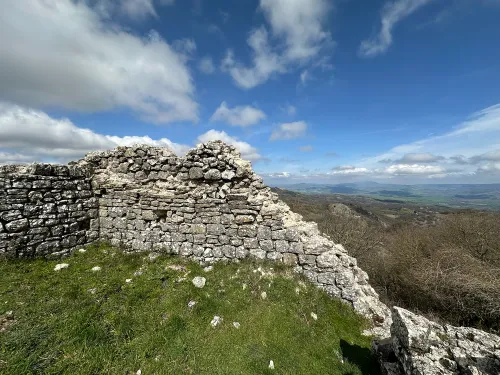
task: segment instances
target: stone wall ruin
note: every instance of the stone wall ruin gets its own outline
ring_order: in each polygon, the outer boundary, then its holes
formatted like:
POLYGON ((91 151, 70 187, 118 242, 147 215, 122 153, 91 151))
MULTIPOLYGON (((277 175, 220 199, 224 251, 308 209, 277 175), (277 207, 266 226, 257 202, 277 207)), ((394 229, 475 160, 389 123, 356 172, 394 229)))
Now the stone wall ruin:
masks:
MULTIPOLYGON (((379 337, 389 337, 392 319, 390 309, 380 301, 377 294, 369 284, 367 274, 357 266, 356 260, 341 246, 320 233, 315 223, 305 222, 274 194, 253 171, 249 162, 241 159, 234 147, 217 141, 199 145, 188 152, 185 157, 178 157, 168 149, 146 146, 120 147, 114 150, 90 153, 83 159, 68 166, 56 166, 44 164, 0 167, 0 255, 11 257, 64 255, 79 247, 99 239, 130 251, 155 251, 181 255, 202 263, 221 261, 232 261, 249 257, 283 262, 290 265, 332 296, 341 298, 374 324, 369 333, 379 337)), ((432 374, 442 372, 415 372, 411 365, 412 349, 401 350, 401 325, 399 310, 392 310, 399 326, 392 325, 393 333, 389 341, 376 346, 378 351, 393 353, 380 359, 387 373, 432 374), (388 362, 388 357, 397 359, 388 362)))
POLYGON ((91 189, 91 174, 85 168, 43 164, 34 164, 29 166, 0 166, 0 255, 13 258, 18 257, 44 256, 65 254, 78 246, 86 245, 98 239, 98 230, 91 230, 91 221, 98 218, 98 202, 91 189))

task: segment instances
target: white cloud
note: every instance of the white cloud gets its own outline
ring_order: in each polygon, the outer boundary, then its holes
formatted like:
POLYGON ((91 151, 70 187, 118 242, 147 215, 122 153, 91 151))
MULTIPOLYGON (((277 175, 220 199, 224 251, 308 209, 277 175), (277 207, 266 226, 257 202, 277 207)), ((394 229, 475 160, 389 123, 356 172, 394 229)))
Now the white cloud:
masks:
POLYGON ((475 164, 485 161, 492 162, 499 162, 500 160, 500 150, 495 150, 483 154, 474 156, 469 159, 469 162, 475 164))
POLYGON ((301 147, 300 146, 299 151, 304 152, 311 152, 313 151, 313 147, 310 145, 306 145, 301 147))
POLYGON ((300 82, 302 86, 305 86, 306 84, 311 78, 310 72, 308 70, 304 70, 300 75, 300 82))
POLYGON ((481 174, 495 174, 500 172, 500 163, 489 163, 485 165, 478 168, 476 173, 481 174))
POLYGON ((393 38, 392 32, 395 25, 410 15, 421 7, 429 3, 434 0, 398 0, 386 3, 382 10, 380 31, 373 37, 362 42, 359 51, 360 55, 366 57, 372 57, 384 53, 390 46, 392 44, 393 38))
POLYGON ((410 164, 395 164, 385 168, 384 172, 393 175, 428 175, 444 173, 445 169, 439 166, 432 165, 410 164))
POLYGON ((195 42, 193 39, 189 38, 182 38, 184 39, 175 40, 172 44, 172 46, 176 52, 177 52, 187 60, 188 59, 192 58, 192 56, 196 51, 197 47, 195 42))
POLYGON ((296 107, 292 105, 288 105, 284 107, 281 107, 281 109, 289 115, 292 116, 296 115, 297 111, 296 107))
POLYGON ((32 162, 33 160, 32 156, 28 155, 24 155, 19 153, 14 153, 4 152, 0 151, 0 165, 3 164, 24 164, 22 163, 32 162))
POLYGON ((152 0, 121 0, 121 11, 126 14, 131 18, 136 19, 142 19, 148 16, 152 16, 157 17, 157 14, 154 7, 152 0))
POLYGON ((287 61, 300 61, 307 60, 318 55, 325 42, 330 42, 331 36, 329 32, 324 31, 322 24, 326 18, 331 7, 330 2, 326 0, 260 0, 260 6, 263 11, 265 16, 271 27, 273 34, 284 39, 286 46, 284 55, 287 61))
POLYGON ((189 71, 182 56, 176 52, 155 32, 151 32, 147 38, 141 38, 120 27, 104 17, 102 12, 83 1, 32 0, 29 7, 22 1, 0 0, 2 7, 0 14, 0 49, 2 57, 0 61, 0 99, 36 107, 54 107, 72 111, 93 112, 106 111, 124 107, 130 109, 146 121, 161 123, 198 120, 198 105, 194 99, 195 88, 189 71))
POLYGON ((235 60, 233 52, 230 49, 223 60, 221 68, 223 71, 228 72, 239 87, 246 89, 250 89, 263 83, 269 79, 273 74, 286 72, 286 65, 279 55, 272 51, 269 43, 267 30, 263 27, 252 31, 247 41, 252 50, 253 55, 252 59, 254 64, 250 67, 247 67, 235 60))
POLYGON ((297 121, 299 122, 286 123, 280 124, 278 129, 274 130, 271 135, 270 139, 271 141, 280 140, 288 140, 298 138, 304 136, 307 129, 307 124, 303 121, 297 121))
MULTIPOLYGON (((97 0, 89 4, 94 4, 93 9, 103 17, 110 18, 116 14, 121 16, 124 15, 133 20, 137 21, 141 21, 149 17, 157 18, 158 17, 153 0, 97 0)), ((165 5, 165 6, 174 4, 175 0, 157 0, 156 2, 160 5, 165 5)))
POLYGON ((362 167, 358 167, 346 165, 347 166, 340 166, 333 168, 331 172, 327 174, 334 175, 345 175, 349 176, 358 175, 363 175, 371 173, 367 168, 362 167))
POLYGON ((463 162, 475 156, 495 151, 500 148, 500 105, 496 105, 474 113, 467 121, 461 123, 452 130, 444 134, 422 139, 412 143, 396 146, 387 152, 372 158, 365 159, 365 164, 373 164, 385 161, 401 160, 407 153, 429 153, 435 155, 439 155, 457 162, 457 160, 463 162))
POLYGON ((257 161, 262 159, 262 156, 258 152, 258 150, 247 143, 239 140, 237 138, 229 136, 228 134, 223 131, 219 131, 212 129, 198 137, 198 142, 203 143, 214 140, 220 140, 224 142, 237 148, 241 153, 243 158, 252 161, 257 161))
POLYGON ((456 136, 473 133, 481 132, 496 131, 500 130, 500 104, 497 104, 486 108, 473 114, 469 119, 461 124, 453 131, 447 134, 447 136, 456 136))
POLYGON ((68 119, 55 119, 40 111, 0 102, 0 162, 19 162, 38 161, 42 160, 64 162, 80 158, 90 151, 110 149, 119 146, 129 146, 135 144, 148 144, 160 147, 168 147, 178 154, 184 154, 190 146, 175 143, 166 138, 154 140, 147 136, 127 136, 123 137, 104 135, 96 133, 89 129, 77 127, 68 119))
POLYGON ((198 67, 200 71, 206 74, 211 74, 215 72, 215 66, 213 62, 212 58, 207 56, 207 57, 202 58, 199 63, 198 67))
POLYGON ((281 179, 285 178, 286 179, 292 177, 292 175, 288 172, 276 172, 272 173, 266 173, 260 174, 264 177, 269 178, 276 178, 281 179))
POLYGON ((222 102, 210 119, 211 122, 225 122, 231 125, 244 127, 253 125, 266 118, 266 116, 264 112, 256 108, 249 106, 238 106, 233 108, 229 108, 226 102, 222 102))
POLYGON ((379 162, 385 163, 408 164, 436 163, 445 159, 443 156, 433 154, 428 152, 422 153, 410 153, 403 155, 402 159, 394 160, 388 159, 382 160, 379 162))
POLYGON ((277 41, 275 45, 271 45, 268 31, 264 25, 251 31, 247 42, 252 51, 252 66, 246 66, 235 59, 233 53, 230 49, 222 63, 222 69, 230 74, 237 85, 246 89, 252 88, 265 82, 273 76, 287 72, 292 67, 300 66, 319 56, 321 51, 331 44, 331 34, 323 29, 323 25, 331 8, 329 0, 260 0, 260 7, 271 29, 273 36, 277 41))

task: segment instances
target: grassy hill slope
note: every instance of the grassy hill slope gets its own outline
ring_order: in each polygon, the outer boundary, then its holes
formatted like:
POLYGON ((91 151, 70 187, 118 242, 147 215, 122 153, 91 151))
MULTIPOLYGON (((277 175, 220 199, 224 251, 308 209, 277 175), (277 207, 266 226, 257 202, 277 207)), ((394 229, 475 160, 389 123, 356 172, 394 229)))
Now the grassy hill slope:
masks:
POLYGON ((361 334, 367 323, 348 306, 330 297, 302 280, 288 268, 274 264, 247 261, 239 264, 215 265, 212 270, 205 271, 198 265, 176 257, 160 256, 154 259, 144 254, 126 254, 107 246, 95 246, 62 260, 54 261, 40 260, 0 261, 0 373, 7 374, 261 374, 376 374, 376 364, 369 351, 370 339, 361 334), (207 278, 204 288, 196 288, 191 281, 196 276, 207 278), (210 324, 216 315, 223 319, 215 328, 210 324), (67 262, 68 267, 55 272, 55 265, 67 262), (272 359, 275 369, 268 368, 272 359))

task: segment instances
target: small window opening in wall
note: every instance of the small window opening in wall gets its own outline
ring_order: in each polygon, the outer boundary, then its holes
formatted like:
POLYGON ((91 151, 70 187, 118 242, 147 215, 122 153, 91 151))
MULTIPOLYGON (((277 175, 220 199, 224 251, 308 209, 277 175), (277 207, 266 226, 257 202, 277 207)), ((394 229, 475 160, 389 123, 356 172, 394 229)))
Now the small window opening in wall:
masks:
POLYGON ((153 212, 156 216, 158 220, 165 219, 167 218, 168 211, 166 210, 157 210, 153 212))
POLYGON ((136 192, 135 203, 139 203, 140 199, 140 195, 141 194, 137 193, 136 192))
POLYGON ((105 188, 101 188, 101 189, 95 191, 95 195, 100 197, 101 196, 106 195, 107 191, 105 188))
POLYGON ((79 230, 90 230, 91 219, 86 219, 79 222, 79 230))

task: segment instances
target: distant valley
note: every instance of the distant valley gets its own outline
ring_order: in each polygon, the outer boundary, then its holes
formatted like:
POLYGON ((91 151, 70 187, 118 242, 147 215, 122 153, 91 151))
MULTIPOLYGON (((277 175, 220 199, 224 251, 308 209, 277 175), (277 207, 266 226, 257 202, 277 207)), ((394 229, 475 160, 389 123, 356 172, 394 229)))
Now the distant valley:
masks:
POLYGON ((337 194, 362 196, 371 198, 382 203, 392 203, 439 206, 443 208, 466 209, 492 210, 496 211, 500 210, 500 184, 441 184, 409 185, 383 184, 370 181, 366 182, 338 184, 311 184, 307 183, 289 184, 283 184, 275 187, 308 194, 337 194))

